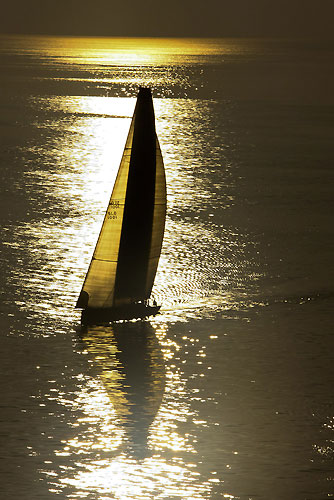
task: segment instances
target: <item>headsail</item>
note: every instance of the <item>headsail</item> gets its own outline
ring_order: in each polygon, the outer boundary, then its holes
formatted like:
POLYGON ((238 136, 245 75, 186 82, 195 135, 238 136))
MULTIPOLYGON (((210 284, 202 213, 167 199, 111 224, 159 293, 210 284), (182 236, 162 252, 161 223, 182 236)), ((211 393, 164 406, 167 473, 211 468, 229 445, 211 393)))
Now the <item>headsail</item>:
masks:
POLYGON ((148 299, 152 289, 162 245, 166 210, 166 187, 164 167, 159 144, 156 134, 152 96, 150 90, 141 88, 139 92, 122 159, 97 243, 76 307, 81 308, 110 308, 148 299))

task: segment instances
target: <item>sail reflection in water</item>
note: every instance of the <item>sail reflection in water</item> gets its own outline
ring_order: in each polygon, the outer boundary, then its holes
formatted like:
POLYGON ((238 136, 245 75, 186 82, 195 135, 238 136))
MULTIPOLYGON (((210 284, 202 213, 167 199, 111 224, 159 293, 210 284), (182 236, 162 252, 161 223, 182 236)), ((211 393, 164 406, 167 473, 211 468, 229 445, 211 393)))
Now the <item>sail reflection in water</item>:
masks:
POLYGON ((145 454, 148 431, 159 409, 163 397, 165 380, 163 356, 153 328, 149 323, 117 323, 113 327, 91 326, 82 329, 82 342, 105 389, 115 413, 115 421, 124 427, 124 441, 128 443, 132 453, 139 455, 145 454))
POLYGON ((188 408, 181 403, 184 396, 184 382, 173 364, 173 359, 179 345, 167 338, 165 326, 161 324, 154 328, 149 322, 134 322, 116 323, 112 326, 90 326, 82 327, 80 339, 84 354, 88 356, 92 369, 92 378, 78 397, 80 407, 87 415, 77 421, 77 437, 66 443, 63 450, 58 450, 58 455, 75 453, 78 459, 75 475, 65 467, 58 483, 58 493, 64 488, 74 488, 75 494, 83 498, 93 492, 99 495, 110 494, 119 499, 151 498, 152 492, 162 498, 180 497, 204 500, 210 492, 213 483, 200 481, 200 475, 191 459, 196 451, 186 437, 179 433, 184 423, 191 415, 188 408), (88 425, 88 432, 81 432, 88 425), (171 463, 170 452, 174 457, 171 463))

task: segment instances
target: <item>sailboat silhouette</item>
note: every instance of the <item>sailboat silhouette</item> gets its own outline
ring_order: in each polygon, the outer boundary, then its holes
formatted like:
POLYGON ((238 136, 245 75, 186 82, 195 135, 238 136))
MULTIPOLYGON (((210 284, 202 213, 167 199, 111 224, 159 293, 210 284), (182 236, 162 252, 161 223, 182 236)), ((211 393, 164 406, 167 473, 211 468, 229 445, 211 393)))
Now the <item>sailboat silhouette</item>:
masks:
POLYGON ((154 281, 162 246, 166 212, 166 182, 162 156, 155 128, 155 118, 151 91, 147 88, 140 88, 124 151, 112 193, 95 249, 76 307, 83 309, 81 322, 90 324, 99 322, 146 317, 157 313, 161 307, 155 303, 150 305, 149 300, 154 281))

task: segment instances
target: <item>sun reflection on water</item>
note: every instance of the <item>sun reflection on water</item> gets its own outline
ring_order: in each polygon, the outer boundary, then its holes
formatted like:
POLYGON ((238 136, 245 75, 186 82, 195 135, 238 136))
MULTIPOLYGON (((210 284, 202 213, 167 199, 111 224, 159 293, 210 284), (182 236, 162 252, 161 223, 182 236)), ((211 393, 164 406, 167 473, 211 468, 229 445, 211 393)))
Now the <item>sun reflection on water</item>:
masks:
MULTIPOLYGON (((9 417, 7 428, 9 465, 17 465, 22 473, 22 488, 33 498, 41 474, 50 493, 65 498, 163 500, 206 500, 210 498, 235 498, 230 491, 244 495, 254 490, 272 492, 272 480, 279 484, 282 475, 290 480, 282 487, 306 488, 326 474, 325 467, 334 453, 331 439, 333 421, 327 411, 325 394, 316 390, 327 359, 305 345, 317 347, 310 324, 309 339, 298 322, 304 310, 294 317, 300 327, 291 332, 288 324, 298 300, 285 297, 301 267, 287 267, 288 281, 278 281, 287 308, 267 308, 267 315, 251 308, 266 305, 265 295, 256 292, 257 278, 267 277, 264 264, 257 263, 265 255, 261 220, 248 224, 247 217, 261 212, 252 205, 265 183, 259 183, 265 155, 252 178, 249 162, 259 159, 261 107, 249 101, 240 85, 243 63, 257 71, 261 67, 252 41, 82 39, 55 37, 16 37, 15 44, 0 36, 6 69, 1 76, 5 84, 3 125, 8 152, 4 150, 4 233, 2 317, 8 329, 8 353, 14 353, 14 358, 4 355, 9 417), (90 259, 121 156, 139 85, 153 87, 157 129, 166 165, 168 190, 168 214, 162 254, 153 296, 162 304, 161 314, 151 321, 88 329, 79 340, 73 330, 79 325, 79 313, 73 309, 90 259), (289 350, 297 378, 289 377, 289 358, 268 366, 282 347, 289 350), (314 385, 302 385, 315 398, 295 398, 303 379, 300 368, 307 370, 314 385), (304 418, 311 404, 320 411, 312 428, 304 418), (306 463, 309 444, 314 444, 312 463, 306 463), (244 57, 249 49, 252 53, 251 60, 244 57)), ((272 63, 272 47, 266 48, 260 58, 272 63)), ((268 193, 263 205, 273 208, 268 193)), ((319 300, 318 312, 327 307, 319 300)), ((269 251, 269 261, 278 269, 269 251)))
POLYGON ((13 46, 12 40, 15 39, 16 49, 32 55, 37 54, 49 58, 56 58, 61 62, 65 62, 73 64, 98 65, 123 65, 128 66, 145 65, 174 64, 178 62, 183 62, 191 56, 199 56, 206 57, 214 55, 221 55, 235 53, 241 50, 236 40, 229 39, 201 38, 168 38, 100 37, 21 36, 2 36, 3 47, 9 49, 13 46))
MULTIPOLYGON (((174 361, 180 346, 169 338, 167 325, 161 322, 151 323, 141 321, 120 323, 109 327, 90 327, 83 329, 81 335, 82 353, 87 356, 92 367, 74 401, 75 406, 80 407, 82 415, 73 424, 74 436, 63 444, 56 452, 57 458, 75 456, 79 468, 64 467, 57 480, 50 478, 50 483, 58 493, 64 488, 73 488, 72 498, 83 497, 95 491, 99 498, 137 499, 159 498, 163 499, 176 498, 203 500, 207 498, 214 484, 219 483, 218 477, 210 477, 203 480, 192 457, 198 453, 195 437, 187 429, 189 425, 203 425, 187 403, 186 381, 174 361)), ((65 398, 63 404, 69 404, 65 398)))

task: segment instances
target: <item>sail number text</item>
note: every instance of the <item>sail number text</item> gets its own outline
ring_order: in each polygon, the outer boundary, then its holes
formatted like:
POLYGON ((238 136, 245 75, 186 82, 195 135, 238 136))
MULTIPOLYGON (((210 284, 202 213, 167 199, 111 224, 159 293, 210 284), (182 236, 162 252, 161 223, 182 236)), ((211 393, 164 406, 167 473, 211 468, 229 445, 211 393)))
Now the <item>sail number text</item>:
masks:
POLYGON ((117 213, 116 209, 118 209, 120 205, 118 200, 114 201, 113 199, 110 203, 107 215, 108 220, 116 220, 117 218, 117 213))

